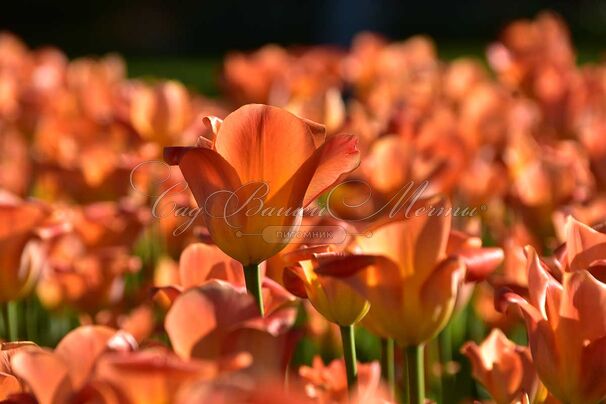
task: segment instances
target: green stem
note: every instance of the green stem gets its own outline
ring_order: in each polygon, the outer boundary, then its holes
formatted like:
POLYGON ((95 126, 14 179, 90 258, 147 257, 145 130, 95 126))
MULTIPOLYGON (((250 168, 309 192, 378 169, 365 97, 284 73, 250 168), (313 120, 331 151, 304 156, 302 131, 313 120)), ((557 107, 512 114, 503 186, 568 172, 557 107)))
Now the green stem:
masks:
POLYGON ((255 264, 244 266, 244 273, 246 288, 248 292, 254 297, 257 303, 257 306, 261 316, 264 316, 264 308, 262 296, 261 278, 261 274, 260 270, 259 265, 255 264))
POLYGON ((18 303, 15 301, 11 301, 6 304, 6 317, 7 335, 10 341, 19 341, 18 307, 18 303))
POLYGON ((394 345, 394 340, 390 338, 381 338, 382 353, 381 360, 381 366, 383 378, 387 381, 390 393, 392 398, 395 398, 396 394, 395 379, 395 362, 394 358, 395 354, 394 345))
POLYGON ((407 394, 409 404, 424 404, 425 400, 424 371, 424 345, 419 345, 417 346, 410 346, 405 348, 405 353, 407 372, 407 386, 406 396, 407 394))
POLYGON ((350 325, 348 326, 340 326, 340 331, 342 342, 347 378, 348 386, 350 390, 354 387, 357 382, 357 366, 355 344, 354 325, 350 325))
POLYGON ((10 329, 8 311, 8 303, 4 303, 0 304, 0 318, 2 319, 3 329, 3 337, 7 339, 8 341, 10 338, 10 329))

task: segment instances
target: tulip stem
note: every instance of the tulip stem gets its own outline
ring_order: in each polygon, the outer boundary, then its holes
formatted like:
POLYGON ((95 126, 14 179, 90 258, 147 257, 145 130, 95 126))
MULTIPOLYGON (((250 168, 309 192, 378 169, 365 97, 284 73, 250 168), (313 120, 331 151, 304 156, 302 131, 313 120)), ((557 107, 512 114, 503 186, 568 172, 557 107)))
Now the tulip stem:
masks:
POLYGON ((2 315, 4 322, 4 327, 7 340, 12 341, 16 341, 19 339, 18 330, 18 309, 17 302, 13 301, 2 304, 2 315))
POLYGON ((395 378, 395 362, 394 358, 395 354, 394 345, 394 340, 390 338, 381 338, 382 351, 381 362, 381 366, 383 377, 387 382, 392 399, 395 399, 396 395, 395 378))
POLYGON ((264 306, 262 296, 261 274, 259 265, 255 264, 244 266, 244 273, 246 288, 248 292, 255 298, 260 315, 264 317, 264 306))
POLYGON ((406 347, 405 353, 407 372, 407 388, 406 394, 409 404, 424 404, 425 400, 424 371, 424 345, 419 345, 406 347))
POLYGON ((2 321, 3 326, 4 336, 7 340, 10 340, 10 334, 11 334, 9 322, 8 305, 8 303, 2 303, 0 306, 1 311, 0 314, 2 321))
POLYGON ((354 325, 349 325, 347 326, 340 326, 340 331, 342 342, 347 377, 348 387, 351 390, 357 382, 357 365, 355 345, 354 325))

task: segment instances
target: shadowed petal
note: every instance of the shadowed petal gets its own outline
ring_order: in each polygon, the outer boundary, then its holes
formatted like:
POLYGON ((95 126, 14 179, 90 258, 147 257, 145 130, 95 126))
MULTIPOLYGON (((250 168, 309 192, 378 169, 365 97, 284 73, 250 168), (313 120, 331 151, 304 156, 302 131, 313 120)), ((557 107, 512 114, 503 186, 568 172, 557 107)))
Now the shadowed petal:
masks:
POLYGON ((284 286, 289 292, 298 297, 304 299, 308 298, 306 290, 305 283, 307 280, 304 271, 302 267, 298 265, 292 265, 284 268, 283 277, 283 282, 284 286))
POLYGON ((469 282, 477 282, 485 279, 503 262, 504 256, 504 251, 500 248, 479 248, 475 249, 465 249, 457 252, 456 255, 462 259, 467 269, 465 281, 469 282))
POLYGON ((580 364, 581 374, 579 378, 583 392, 583 396, 587 401, 594 400, 601 403, 606 397, 606 371, 606 336, 602 336, 588 344, 583 351, 580 364))

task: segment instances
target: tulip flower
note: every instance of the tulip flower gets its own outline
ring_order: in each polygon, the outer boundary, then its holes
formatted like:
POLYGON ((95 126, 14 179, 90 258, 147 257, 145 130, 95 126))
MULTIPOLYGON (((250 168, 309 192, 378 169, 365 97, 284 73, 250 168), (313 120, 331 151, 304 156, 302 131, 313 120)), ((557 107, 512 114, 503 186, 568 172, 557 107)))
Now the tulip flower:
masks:
POLYGON ((348 135, 335 135, 325 139, 325 131, 322 126, 299 118, 279 108, 254 104, 244 106, 230 114, 223 121, 213 116, 205 120, 213 132, 212 139, 201 138, 199 147, 173 147, 165 149, 165 160, 171 164, 178 164, 202 212, 210 235, 217 246, 244 266, 247 288, 256 298, 262 313, 258 264, 283 249, 292 237, 280 236, 294 230, 301 221, 302 209, 345 174, 356 168, 359 163, 356 138, 348 135))
POLYGON ((96 366, 100 358, 108 352, 129 352, 137 346, 131 335, 107 327, 97 326, 83 326, 72 331, 62 339, 55 350, 51 351, 37 347, 21 348, 11 356, 10 363, 12 373, 20 379, 39 403, 45 404, 74 401, 84 401, 84 397, 95 397, 101 398, 115 397, 114 388, 101 380, 95 380, 96 366))
POLYGON ((161 145, 170 144, 189 124, 192 118, 191 101, 186 88, 180 82, 169 81, 158 84, 154 89, 141 84, 134 85, 130 91, 130 118, 133 126, 142 138, 152 140, 161 145))
POLYGON ((297 264, 287 267, 284 274, 284 283, 286 288, 298 297, 308 299, 318 312, 328 320, 340 326, 350 326, 358 322, 365 316, 369 309, 368 301, 343 281, 339 279, 326 276, 321 276, 316 273, 316 269, 320 266, 322 261, 318 255, 314 256, 313 251, 330 256, 329 247, 320 246, 320 247, 299 250, 289 254, 286 258, 292 260, 294 255, 303 258, 297 264))
POLYGON ((48 209, 40 203, 28 201, 24 201, 0 190, 0 301, 1 315, 4 319, 6 337, 16 341, 18 337, 18 317, 13 309, 17 308, 10 302, 28 294, 34 286, 43 267, 43 248, 39 238, 50 236, 55 232, 50 228, 42 227, 49 213, 48 209))
POLYGON ((137 404, 160 404, 173 402, 181 389, 185 389, 191 384, 202 381, 207 382, 216 377, 218 370, 217 364, 208 362, 195 360, 185 361, 164 349, 151 349, 126 355, 115 353, 107 354, 100 358, 97 364, 96 374, 101 381, 109 385, 103 392, 112 391, 114 400, 118 399, 122 402, 137 404))
POLYGON ((398 220, 382 225, 373 231, 371 237, 358 237, 355 242, 359 250, 368 256, 353 255, 340 258, 321 266, 317 272, 323 275, 339 276, 370 302, 369 317, 381 335, 391 338, 406 348, 410 378, 411 398, 414 402, 423 403, 424 389, 422 362, 423 344, 438 334, 446 324, 453 311, 459 285, 465 275, 465 265, 460 257, 446 255, 451 217, 447 213, 450 205, 445 199, 435 200, 435 211, 431 216, 428 205, 416 211, 417 215, 405 220, 398 220))
POLYGON ((506 310, 510 307, 518 307, 524 316, 534 364, 541 381, 555 397, 567 403, 598 403, 606 398, 605 358, 606 340, 606 285, 597 280, 589 271, 582 269, 564 273, 561 284, 549 272, 532 247, 527 247, 527 254, 529 299, 527 300, 512 292, 506 290, 502 292, 497 301, 501 310, 506 310))
POLYGON ((19 342, 0 343, 0 400, 6 400, 22 392, 22 387, 20 382, 13 372, 11 365, 11 358, 17 353, 21 351, 25 351, 39 348, 32 342, 21 341, 19 342))
MULTIPOLYGON (((305 391, 310 398, 323 402, 347 402, 348 398, 347 389, 346 370, 342 360, 335 360, 325 366, 321 358, 316 356, 313 360, 311 366, 302 366, 299 370, 300 377, 306 382, 305 391)), ((357 393, 353 395, 351 402, 356 403, 390 403, 387 392, 381 383, 380 376, 380 367, 378 362, 372 362, 367 364, 359 364, 359 377, 360 381, 357 393)))
MULTIPOLYGON (((297 296, 308 299, 316 309, 320 313, 329 321, 339 325, 342 339, 342 344, 347 370, 347 380, 350 388, 356 383, 357 377, 355 342, 354 325, 364 317, 369 309, 368 301, 340 279, 317 275, 316 268, 322 266, 321 252, 327 251, 330 247, 318 247, 298 250, 289 254, 290 258, 295 260, 300 259, 299 263, 285 269, 284 276, 284 283, 287 289, 297 296), (314 255, 313 251, 320 252, 314 255)), ((331 257, 331 252, 324 252, 325 256, 331 257)))
POLYGON ((525 394, 532 398, 537 391, 538 381, 531 357, 529 348, 517 345, 509 340, 499 329, 493 329, 490 334, 479 346, 473 342, 466 343, 461 350, 470 360, 474 377, 485 387, 498 404, 509 404, 525 394))
POLYGON ((176 298, 165 318, 165 327, 175 353, 184 359, 190 358, 224 360, 245 352, 252 354, 255 361, 249 371, 255 373, 266 373, 270 371, 283 371, 287 360, 283 353, 289 350, 291 342, 287 330, 295 321, 296 310, 288 304, 295 298, 278 285, 265 278, 268 313, 266 317, 259 317, 254 299, 242 289, 220 280, 210 280, 200 287, 187 290, 176 298))

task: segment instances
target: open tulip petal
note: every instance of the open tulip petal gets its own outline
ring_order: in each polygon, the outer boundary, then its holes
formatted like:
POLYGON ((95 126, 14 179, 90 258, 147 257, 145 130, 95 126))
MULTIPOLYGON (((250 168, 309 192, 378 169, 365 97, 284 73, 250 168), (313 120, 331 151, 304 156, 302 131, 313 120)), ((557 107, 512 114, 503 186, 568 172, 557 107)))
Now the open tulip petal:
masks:
POLYGON ((351 135, 335 135, 328 138, 326 141, 315 153, 316 166, 312 177, 307 188, 303 202, 303 206, 306 206, 323 192, 338 182, 346 174, 357 168, 360 163, 360 153, 357 147, 358 141, 356 137, 351 135))
POLYGON ((478 248, 476 249, 465 249, 457 253, 462 259, 467 269, 465 280, 468 282, 477 282, 485 279, 503 262, 504 256, 504 251, 500 248, 478 248))
POLYGON ((593 340, 606 335, 606 312, 602 310, 595 310, 596 307, 606 307, 606 284, 599 281, 587 271, 577 271, 564 274, 563 284, 564 288, 559 315, 567 318, 577 320, 578 324, 575 334, 579 335, 582 340, 593 340))
POLYGON ((194 289, 186 292, 177 298, 167 315, 165 321, 165 327, 176 354, 183 358, 189 358, 196 344, 216 327, 217 323, 215 309, 212 304, 206 296, 194 289), (195 317, 197 321, 189 321, 195 317))
POLYGON ((183 251, 179 260, 179 272, 181 285, 187 289, 193 287, 200 286, 205 282, 211 279, 220 279, 236 285, 243 286, 244 280, 241 265, 236 261, 221 251, 217 246, 201 243, 193 243, 186 247, 183 251))
POLYGON ((218 134, 220 129, 223 122, 223 120, 215 116, 205 116, 207 117, 203 117, 203 122, 206 127, 211 130, 212 135, 214 140, 218 134))
POLYGON ((527 247, 526 249, 528 264, 528 278, 530 302, 533 306, 538 308, 542 315, 546 319, 552 319, 556 320, 559 316, 558 313, 560 309, 561 296, 563 291, 562 285, 557 282, 549 273, 545 268, 533 247, 527 247))
POLYGON ((566 250, 568 265, 571 271, 581 270, 589 268, 594 262, 606 259, 606 234, 601 233, 569 216, 566 225, 566 233, 567 239, 566 246, 566 250))

